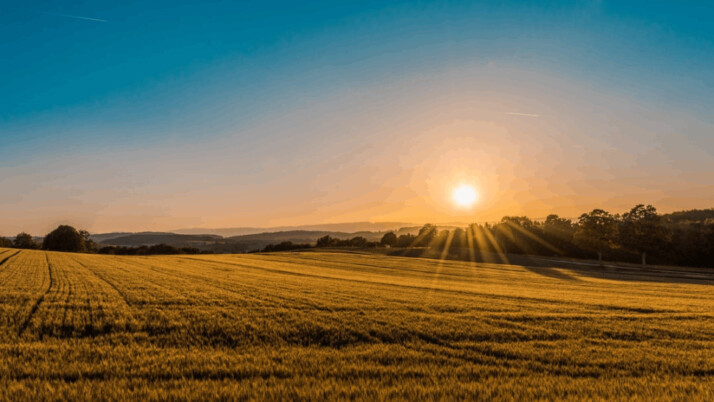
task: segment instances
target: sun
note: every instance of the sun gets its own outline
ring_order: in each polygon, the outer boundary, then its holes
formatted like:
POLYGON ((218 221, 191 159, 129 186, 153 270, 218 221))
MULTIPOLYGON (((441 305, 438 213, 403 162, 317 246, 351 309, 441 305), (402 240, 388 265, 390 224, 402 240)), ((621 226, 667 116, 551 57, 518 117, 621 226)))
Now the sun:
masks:
POLYGON ((478 195, 474 187, 466 184, 462 184, 454 189, 452 195, 453 200, 457 206, 466 208, 470 207, 477 201, 478 195))

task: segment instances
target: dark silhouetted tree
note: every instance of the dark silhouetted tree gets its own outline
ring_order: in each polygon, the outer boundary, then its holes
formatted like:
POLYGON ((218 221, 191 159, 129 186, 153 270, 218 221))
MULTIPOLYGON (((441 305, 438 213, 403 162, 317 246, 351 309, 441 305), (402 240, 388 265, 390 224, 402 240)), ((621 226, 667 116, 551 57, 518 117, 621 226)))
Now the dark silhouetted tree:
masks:
POLYGON ((642 265, 645 266, 647 253, 651 253, 662 248, 667 244, 669 236, 668 230, 662 223, 661 216, 657 214, 656 208, 651 205, 638 204, 623 215, 619 226, 618 237, 619 244, 629 249, 640 253, 642 258, 642 265))
POLYGON ((478 250, 489 252, 498 252, 502 251, 501 246, 496 238, 494 237, 492 227, 488 224, 483 225, 474 223, 469 226, 468 231, 468 235, 472 240, 473 247, 478 250))
POLYGON ((334 246, 334 244, 337 239, 332 239, 329 235, 325 235, 317 240, 317 247, 329 247, 334 246))
POLYGON ((416 240, 416 236, 412 234, 403 234, 398 237, 395 246, 404 248, 406 247, 410 247, 414 245, 416 240))
POLYGON ((13 247, 13 242, 9 239, 4 237, 0 237, 0 247, 4 247, 6 248, 13 247))
POLYGON ((450 248, 455 249, 463 248, 468 247, 467 235, 465 230, 461 228, 456 228, 452 233, 450 241, 450 248))
POLYGON ((553 214, 548 215, 542 226, 543 237, 545 241, 551 244, 561 250, 566 254, 573 254, 575 248, 574 241, 574 236, 577 228, 570 219, 560 218, 558 215, 553 214))
POLYGON ((38 248, 37 244, 34 240, 32 236, 27 233, 23 232, 18 234, 15 238, 13 242, 13 247, 17 248, 26 249, 34 249, 38 248))
POLYGON ((428 247, 443 251, 447 246, 447 243, 449 243, 451 234, 449 230, 440 230, 442 231, 437 231, 435 235, 432 239, 428 244, 428 247))
POLYGON ((96 243, 90 238, 90 234, 88 231, 84 230, 80 230, 79 232, 82 237, 83 237, 85 246, 85 250, 86 252, 95 253, 98 251, 98 247, 96 243))
POLYGON ((494 237, 498 242, 502 249, 507 252, 521 254, 525 253, 534 254, 539 254, 542 248, 542 239, 539 243, 540 234, 536 223, 524 216, 506 216, 501 219, 501 222, 493 226, 494 237))
POLYGON ((575 229, 570 219, 561 218, 557 215, 553 214, 549 214, 543 224, 544 231, 551 234, 555 237, 567 238, 573 236, 575 229))
POLYGON ((72 252, 86 252, 85 237, 73 227, 66 225, 60 225, 60 226, 45 236, 43 243, 43 248, 46 250, 72 252))
POLYGON ((307 249, 312 247, 308 244, 296 244, 289 241, 285 241, 278 244, 271 244, 265 247, 262 251, 264 252, 287 251, 301 249, 307 249))
POLYGON ((390 246, 390 247, 395 245, 397 241, 397 237, 395 233, 393 232, 388 232, 383 235, 383 236, 380 241, 381 246, 390 246))
POLYGON ((421 247, 425 247, 429 246, 432 241, 436 236, 438 231, 435 225, 429 224, 425 224, 419 231, 416 239, 415 246, 421 247))
POLYGON ((357 236, 349 240, 349 246, 354 247, 366 247, 368 243, 367 239, 361 236, 357 236))
POLYGON ((598 261, 602 266, 602 254, 604 250, 608 249, 616 237, 617 223, 616 217, 601 209, 595 209, 590 212, 582 214, 579 218, 578 223, 578 229, 575 234, 575 240, 584 248, 597 252, 598 256, 598 261))

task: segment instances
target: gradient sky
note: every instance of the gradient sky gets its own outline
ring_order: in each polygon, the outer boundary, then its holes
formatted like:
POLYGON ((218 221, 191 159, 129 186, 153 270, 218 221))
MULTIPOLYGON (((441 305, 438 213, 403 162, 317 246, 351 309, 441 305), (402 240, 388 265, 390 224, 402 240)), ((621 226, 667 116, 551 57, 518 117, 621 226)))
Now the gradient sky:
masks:
POLYGON ((555 2, 336 2, 30 1, 1 3, 0 24, 0 234, 12 235, 22 230, 39 235, 64 222, 95 232, 165 230, 192 227, 266 226, 361 221, 453 222, 494 221, 507 214, 540 218, 552 212, 571 218, 598 206, 619 213, 639 202, 652 203, 661 211, 714 207, 714 6, 707 2, 609 1, 555 2), (475 185, 482 197, 472 209, 457 209, 450 200, 450 190, 461 182, 475 185))

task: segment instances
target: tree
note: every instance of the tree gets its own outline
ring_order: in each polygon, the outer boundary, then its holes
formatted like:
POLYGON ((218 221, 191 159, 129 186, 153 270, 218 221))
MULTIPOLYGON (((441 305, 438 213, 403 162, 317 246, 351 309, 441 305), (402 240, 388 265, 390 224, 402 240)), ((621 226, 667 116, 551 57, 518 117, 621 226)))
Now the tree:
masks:
POLYGON ((32 236, 27 233, 23 232, 18 234, 15 238, 12 245, 16 248, 27 249, 33 249, 37 248, 37 244, 34 240, 32 236))
POLYGON ((416 236, 412 234, 403 234, 398 237, 396 243, 395 242, 395 247, 409 247, 413 246, 416 240, 416 236))
POLYGON ((395 233, 393 232, 388 232, 383 235, 383 236, 380 241, 381 246, 390 246, 390 247, 395 245, 397 241, 397 237, 395 233))
MULTIPOLYGON (((290 241, 284 241, 278 244, 269 244, 261 251, 266 252, 287 251, 301 249, 306 249, 311 247, 310 244, 296 244, 290 241)), ((190 254, 186 249, 181 249, 180 252, 184 252, 190 254)))
POLYGON ((13 247, 13 242, 9 239, 4 237, 0 237, 0 247, 7 247, 5 248, 13 247))
POLYGON ((98 247, 96 243, 90 238, 90 234, 88 231, 84 230, 80 230, 79 232, 82 237, 83 237, 85 245, 85 250, 86 252, 95 253, 98 251, 98 247))
POLYGON ((317 240, 317 242, 316 246, 319 247, 329 247, 334 246, 334 244, 337 239, 332 239, 329 235, 325 235, 317 240))
POLYGON ((449 230, 442 230, 437 232, 435 236, 434 236, 428 244, 429 247, 442 251, 447 247, 447 243, 449 243, 451 234, 449 230))
POLYGON ((425 224, 419 231, 416 240, 416 246, 427 247, 436 236, 438 231, 435 225, 429 224, 425 224))
POLYGON ((661 248, 667 243, 668 237, 668 231, 662 223, 661 216, 657 214, 656 208, 651 205, 638 204, 629 211, 623 214, 619 229, 618 239, 620 244, 625 247, 641 254, 642 258, 642 265, 645 266, 647 253, 655 251, 661 248))
POLYGON ((451 249, 456 249, 465 248, 469 246, 467 238, 467 233, 464 229, 460 228, 455 228, 451 235, 451 240, 449 245, 451 249))
POLYGON ((368 242, 367 239, 361 236, 356 236, 349 240, 349 246, 354 247, 366 247, 368 242))
POLYGON ((572 223, 571 219, 560 218, 558 215, 552 214, 547 216, 546 220, 543 222, 542 229, 544 240, 566 253, 573 251, 573 240, 575 232, 577 228, 572 223))
POLYGON ((549 214, 543 224, 544 231, 550 233, 559 237, 563 237, 572 236, 572 223, 570 219, 561 218, 555 214, 549 214))
POLYGON ((500 244, 496 238, 493 231, 492 226, 487 223, 482 225, 480 224, 474 223, 469 225, 467 238, 471 238, 474 249, 481 251, 496 253, 499 253, 503 251, 500 244))
POLYGON ((539 239, 538 228, 535 222, 525 216, 504 216, 499 223, 494 226, 494 234, 503 249, 511 253, 528 254, 542 254, 542 240, 535 240, 539 239))
POLYGON ((579 218, 578 223, 578 229, 575 234, 575 240, 582 246, 588 249, 596 251, 598 255, 598 261, 602 266, 602 252, 610 246, 615 236, 617 228, 617 218, 608 212, 601 209, 595 209, 590 212, 582 214, 579 218))
POLYGON ((55 251, 78 252, 82 252, 86 251, 85 237, 73 227, 66 225, 60 225, 60 226, 45 236, 42 249, 55 251))
POLYGON ((505 216, 501 218, 501 223, 505 223, 514 226, 518 226, 525 229, 529 229, 534 228, 535 224, 532 220, 525 216, 505 216))

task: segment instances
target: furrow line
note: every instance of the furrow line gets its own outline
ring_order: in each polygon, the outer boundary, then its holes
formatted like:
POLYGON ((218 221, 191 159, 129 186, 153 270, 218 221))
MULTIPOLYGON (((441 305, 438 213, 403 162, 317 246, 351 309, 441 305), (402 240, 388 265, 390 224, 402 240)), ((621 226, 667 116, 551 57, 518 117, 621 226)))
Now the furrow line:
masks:
POLYGON ((37 311, 40 305, 44 300, 44 299, 50 292, 54 284, 53 274, 52 271, 52 267, 49 261, 49 257, 47 253, 45 253, 48 269, 49 281, 49 285, 47 289, 35 302, 31 309, 29 314, 24 321, 20 327, 18 331, 18 337, 22 336, 22 335, 30 324, 32 318, 37 311))
POLYGON ((76 262, 90 272, 95 276, 102 281, 106 283, 117 292, 127 306, 131 309, 131 305, 125 293, 118 288, 114 283, 108 280, 102 275, 92 269, 77 259, 75 259, 76 262))
POLYGON ((70 326, 67 322, 67 317, 71 300, 71 299, 73 292, 73 287, 72 283, 68 281, 68 291, 65 299, 63 311, 63 316, 61 324, 61 328, 64 330, 66 328, 70 326))
POLYGON ((19 250, 14 253, 6 257, 2 260, 0 262, 0 266, 1 266, 6 263, 9 259, 17 255, 22 251, 20 250, 19 250))

